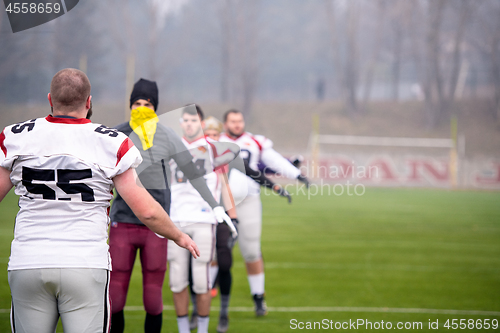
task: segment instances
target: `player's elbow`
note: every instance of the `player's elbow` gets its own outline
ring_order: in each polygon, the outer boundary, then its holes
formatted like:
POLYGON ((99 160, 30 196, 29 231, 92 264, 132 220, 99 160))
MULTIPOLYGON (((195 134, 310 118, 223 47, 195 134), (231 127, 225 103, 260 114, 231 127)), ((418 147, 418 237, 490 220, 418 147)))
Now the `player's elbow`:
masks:
POLYGON ((158 215, 157 210, 152 207, 148 207, 140 209, 136 212, 134 212, 137 217, 141 222, 147 226, 152 226, 158 219, 158 215))

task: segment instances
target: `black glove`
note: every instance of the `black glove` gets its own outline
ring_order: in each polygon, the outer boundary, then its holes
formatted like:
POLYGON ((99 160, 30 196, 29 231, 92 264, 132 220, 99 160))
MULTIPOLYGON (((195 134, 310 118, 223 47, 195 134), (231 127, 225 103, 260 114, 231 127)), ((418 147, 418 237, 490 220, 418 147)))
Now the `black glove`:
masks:
POLYGON ((231 218, 231 221, 234 225, 237 231, 238 231, 238 228, 239 222, 237 218, 231 218))
MULTIPOLYGON (((233 248, 236 241, 238 237, 239 236, 233 237, 231 233, 230 236, 228 239, 228 244, 227 244, 229 249, 231 249, 233 248)), ((234 218, 231 218, 231 220, 237 231, 238 231, 238 226, 239 222, 238 219, 234 218)))
POLYGON ((306 185, 306 188, 309 188, 310 187, 310 183, 308 179, 305 177, 301 175, 300 174, 297 178, 298 180, 306 185))
POLYGON ((286 189, 277 184, 275 184, 273 188, 274 191, 278 194, 283 197, 285 197, 288 199, 288 203, 290 204, 292 200, 291 195, 286 190, 286 189))

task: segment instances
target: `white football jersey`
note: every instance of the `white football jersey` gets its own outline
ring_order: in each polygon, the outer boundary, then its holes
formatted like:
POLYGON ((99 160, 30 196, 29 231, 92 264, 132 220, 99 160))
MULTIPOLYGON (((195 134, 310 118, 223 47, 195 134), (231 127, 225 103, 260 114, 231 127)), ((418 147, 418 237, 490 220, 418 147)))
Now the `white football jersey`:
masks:
POLYGON ((49 117, 35 119, 6 127, 0 135, 0 165, 11 171, 10 178, 15 187, 15 192, 19 197, 19 210, 16 219, 8 270, 43 268, 88 268, 111 269, 107 240, 108 214, 113 186, 113 177, 139 165, 142 161, 140 153, 127 136, 117 131, 85 119, 49 117))
MULTIPOLYGON (((220 136, 220 142, 232 142, 237 144, 241 149, 240 155, 242 159, 248 159, 249 167, 255 170, 259 170, 258 167, 259 161, 262 161, 265 165, 286 178, 295 179, 300 175, 300 170, 295 167, 286 159, 274 150, 272 141, 261 135, 254 135, 248 132, 245 132, 237 138, 235 140, 224 133, 220 136)), ((259 184, 247 176, 246 179, 246 184, 241 183, 241 177, 238 177, 238 181, 231 181, 231 179, 236 177, 230 177, 230 185, 232 191, 237 191, 237 188, 244 186, 248 186, 248 195, 260 195, 260 188, 259 184)))
MULTIPOLYGON (((186 223, 196 223, 200 222, 207 223, 217 223, 216 219, 210 206, 184 176, 183 172, 179 169, 175 161, 171 160, 170 164, 172 175, 171 180, 171 199, 170 216, 173 222, 186 223)), ((214 171, 214 151, 215 147, 209 143, 216 142, 208 138, 203 137, 190 143, 183 137, 182 141, 193 157, 193 162, 196 166, 204 175, 207 185, 214 197, 216 201, 220 201, 221 191, 221 184, 219 172, 214 171)))

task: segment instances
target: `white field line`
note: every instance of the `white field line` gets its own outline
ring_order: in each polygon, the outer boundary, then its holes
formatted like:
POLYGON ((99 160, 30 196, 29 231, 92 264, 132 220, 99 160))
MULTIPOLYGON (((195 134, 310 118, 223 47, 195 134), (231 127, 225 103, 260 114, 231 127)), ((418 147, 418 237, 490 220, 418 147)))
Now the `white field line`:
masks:
MULTIPOLYGON (((319 270, 366 270, 399 271, 419 271, 424 272, 445 271, 443 272, 452 271, 468 272, 487 271, 491 271, 495 272, 500 271, 500 268, 494 267, 472 267, 436 266, 414 265, 381 264, 368 263, 350 264, 340 264, 318 263, 292 262, 265 262, 265 269, 296 269, 319 270)), ((244 267, 244 264, 239 262, 232 265, 239 268, 244 267)))
MULTIPOLYGON (((472 315, 495 316, 500 316, 500 311, 490 311, 468 310, 436 309, 410 308, 398 308, 376 307, 268 307, 269 312, 282 312, 286 313, 297 312, 362 312, 385 313, 405 313, 438 314, 461 315, 472 315)), ((229 312, 253 312, 255 308, 251 307, 230 307, 229 312)), ((126 306, 124 311, 143 311, 143 306, 126 306)), ((163 310, 175 310, 173 306, 166 305, 163 310)), ((211 311, 219 311, 219 307, 211 307, 211 311)))
MULTIPOLYGON (((369 307, 268 307, 269 312, 280 312, 284 313, 303 312, 358 312, 381 313, 404 313, 409 314, 413 313, 422 314, 437 314, 460 315, 500 316, 500 311, 461 310, 443 309, 406 308, 369 307)), ((230 307, 229 312, 253 312, 255 308, 251 307, 230 307)), ((143 311, 143 306, 126 306, 124 310, 127 311, 143 311)), ((171 311, 175 310, 173 306, 165 305, 163 310, 171 311)), ((0 309, 0 313, 10 313, 10 309, 0 309)), ((211 311, 219 311, 219 307, 212 307, 211 311)))

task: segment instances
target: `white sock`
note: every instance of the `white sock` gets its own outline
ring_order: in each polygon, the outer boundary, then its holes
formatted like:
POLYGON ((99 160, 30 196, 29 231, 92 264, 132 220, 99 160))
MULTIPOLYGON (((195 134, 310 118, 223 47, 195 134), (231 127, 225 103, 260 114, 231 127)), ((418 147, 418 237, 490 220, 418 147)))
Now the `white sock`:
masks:
POLYGON ((248 275, 248 279, 250 287, 250 291, 252 295, 260 295, 264 294, 264 290, 265 282, 264 273, 261 273, 253 275, 248 275))
POLYGON ((189 323, 189 319, 187 315, 186 316, 178 317, 177 318, 178 327, 179 333, 190 333, 189 323))
POLYGON ((209 320, 209 316, 201 317, 203 316, 198 316, 198 328, 197 332, 200 333, 208 333, 209 320))
POLYGON ((210 266, 209 270, 210 278, 210 287, 212 288, 214 284, 217 277, 218 272, 219 268, 218 266, 210 266))

